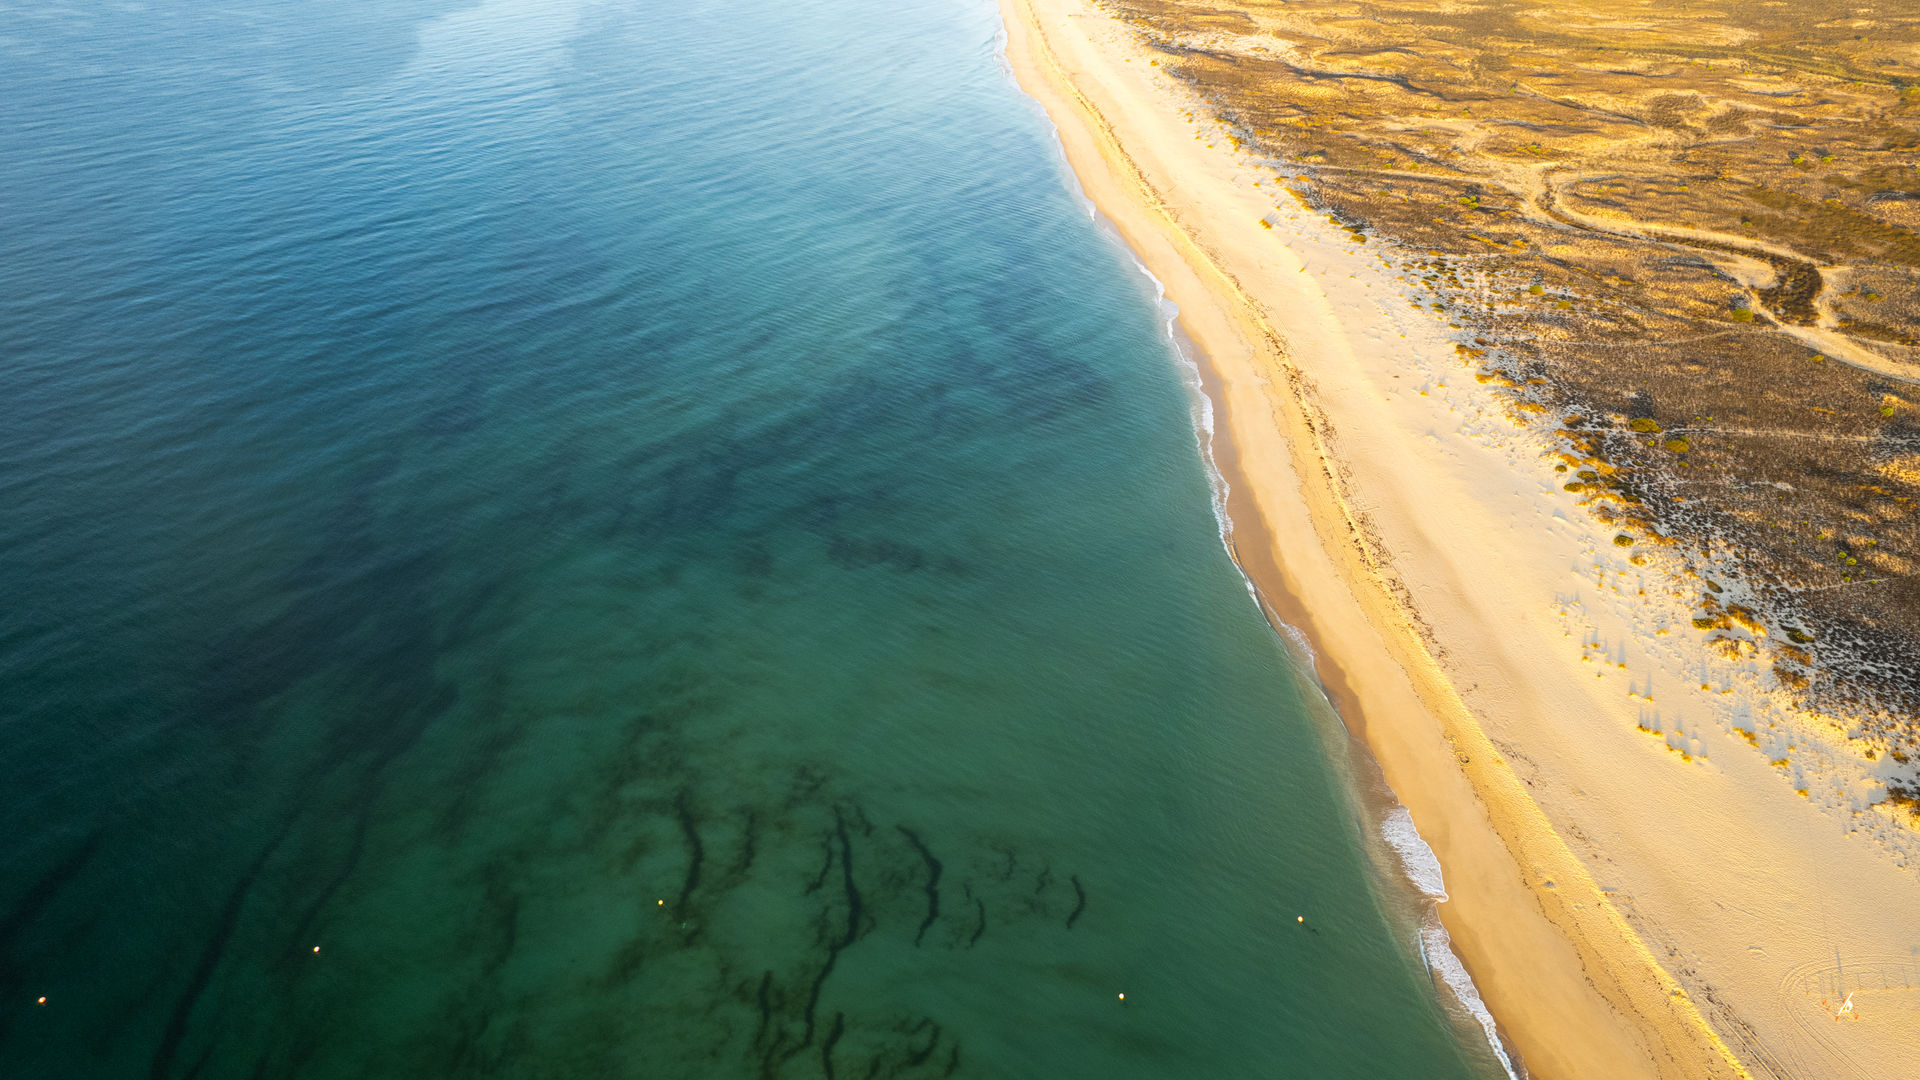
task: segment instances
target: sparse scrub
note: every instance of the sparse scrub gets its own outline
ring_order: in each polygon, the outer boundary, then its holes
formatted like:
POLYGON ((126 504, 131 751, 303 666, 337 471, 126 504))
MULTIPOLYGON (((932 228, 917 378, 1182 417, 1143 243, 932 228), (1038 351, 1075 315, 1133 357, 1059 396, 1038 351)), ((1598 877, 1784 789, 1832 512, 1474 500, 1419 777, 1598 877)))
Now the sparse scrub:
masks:
MULTIPOLYGON (((1920 516, 1920 426, 1911 385, 1846 364, 1791 335, 1831 314, 1843 339, 1911 364, 1920 353, 1920 87, 1907 67, 1864 65, 1849 15, 1821 6, 1788 20, 1756 7, 1717 9, 1735 57, 1679 63, 1668 46, 1694 20, 1675 5, 1638 11, 1648 28, 1622 38, 1586 18, 1557 23, 1530 9, 1428 6, 1416 22, 1382 0, 1243 0, 1106 0, 1175 49, 1163 62, 1251 134, 1249 148, 1289 167, 1286 187, 1300 203, 1391 246, 1423 312, 1442 313, 1474 350, 1498 348, 1498 370, 1479 363, 1517 422, 1557 415, 1562 488, 1619 536, 1668 537, 1681 560, 1732 559, 1755 631, 1719 609, 1702 612, 1708 650, 1747 659, 1767 626, 1808 653, 1806 695, 1861 711, 1874 737, 1893 747, 1920 747, 1920 516), (1554 93, 1531 93, 1510 58, 1523 56, 1556 72, 1554 93), (1811 522, 1847 523, 1845 543, 1815 538, 1811 522), (1536 189, 1513 183, 1514 170, 1549 166, 1536 189), (1229 17, 1249 28, 1243 35, 1197 30, 1229 17), (1794 97, 1758 90, 1756 80, 1801 87, 1794 97), (1462 140, 1468 121, 1489 138, 1462 140)), ((1873 30, 1873 56, 1920 55, 1920 23, 1887 21, 1873 30)))

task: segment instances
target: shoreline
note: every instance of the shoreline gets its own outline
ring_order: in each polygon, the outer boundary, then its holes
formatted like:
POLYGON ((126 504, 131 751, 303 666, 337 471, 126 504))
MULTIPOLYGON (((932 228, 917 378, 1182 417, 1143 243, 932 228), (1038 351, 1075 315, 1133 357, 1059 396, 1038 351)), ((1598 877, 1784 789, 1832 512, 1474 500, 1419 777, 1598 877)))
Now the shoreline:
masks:
POLYGON ((1510 1045, 1451 943, 1438 906, 1448 898, 1437 857, 1382 773, 1357 721, 1348 719, 1337 702, 1354 697, 1337 665, 1329 673, 1341 681, 1337 687, 1326 686, 1313 642, 1297 625, 1309 615, 1294 594, 1263 592, 1260 578, 1281 572, 1272 555, 1272 536, 1252 502, 1233 440, 1217 437, 1217 417, 1223 386, 1206 353, 1181 327, 1178 307, 1167 298, 1164 284, 1130 247, 1116 224, 1088 198, 1089 213, 1156 286, 1169 342, 1191 381, 1188 388, 1195 398, 1194 434, 1209 480, 1218 536, 1263 617, 1280 637, 1345 740, 1342 752, 1356 758, 1353 795, 1363 809, 1361 825, 1370 833, 1362 843, 1381 848, 1403 885, 1418 897, 1421 914, 1415 929, 1415 948, 1435 989, 1443 982, 1465 1022, 1477 1028, 1508 1080, 1521 1080, 1524 1070, 1517 1066, 1510 1045), (1243 551, 1235 535, 1244 526, 1256 542, 1243 551), (1258 572, 1248 567, 1249 554, 1260 560, 1258 572))
MULTIPOLYGON (((1298 629, 1313 645, 1315 675, 1352 735, 1367 748, 1444 867, 1450 899, 1438 909, 1456 951, 1530 1075, 1735 1077, 1751 1075, 1556 829, 1448 677, 1445 649, 1410 598, 1435 585, 1403 572, 1386 541, 1402 541, 1351 503, 1357 485, 1372 495, 1391 482, 1332 445, 1378 434, 1332 421, 1315 391, 1344 364, 1380 362, 1382 352, 1342 326, 1305 254, 1289 247, 1231 264, 1206 246, 1219 238, 1206 216, 1233 213, 1202 186, 1229 153, 1202 162, 1179 128, 1178 101, 1156 93, 1146 50, 1090 40, 1096 32, 1124 42, 1129 31, 1081 0, 1000 0, 1012 73, 1054 121, 1064 153, 1085 194, 1177 305, 1216 410, 1212 454, 1228 485, 1233 554, 1272 616, 1298 629), (1290 315, 1277 331, 1266 313, 1278 309, 1290 315), (1251 261, 1260 278, 1240 278, 1251 261)), ((1280 191, 1275 187, 1240 201, 1247 207, 1280 191)), ((1505 676, 1525 676, 1524 665, 1510 665, 1505 676)))
POLYGON ((1514 1051, 1451 943, 1438 906, 1448 899, 1439 860, 1382 772, 1364 737, 1363 716, 1350 720, 1339 703, 1344 700, 1357 709, 1352 690, 1337 665, 1322 665, 1310 637, 1298 627, 1310 615, 1293 593, 1264 591, 1260 581, 1279 580, 1280 568, 1273 556, 1271 533, 1254 504, 1233 441, 1217 435, 1218 402, 1224 389, 1204 350, 1180 326, 1178 307, 1167 299, 1164 285, 1130 248, 1115 224, 1089 199, 1090 212, 1159 288, 1159 302, 1167 308, 1166 328, 1170 342, 1191 377, 1190 391, 1198 398, 1195 434, 1209 478, 1219 538, 1263 617, 1282 638, 1344 737, 1343 752, 1355 757, 1354 796, 1364 808, 1362 824, 1371 833, 1364 842, 1380 846, 1403 884, 1420 898, 1421 915, 1415 928, 1417 952, 1435 989, 1443 982, 1465 1022, 1477 1027, 1508 1080, 1520 1080, 1523 1071, 1512 1058, 1514 1051), (1255 535, 1244 551, 1236 536, 1242 527, 1255 535), (1328 674, 1339 682, 1331 688, 1322 679, 1328 674), (1248 565, 1249 556, 1259 561, 1257 571, 1248 565))

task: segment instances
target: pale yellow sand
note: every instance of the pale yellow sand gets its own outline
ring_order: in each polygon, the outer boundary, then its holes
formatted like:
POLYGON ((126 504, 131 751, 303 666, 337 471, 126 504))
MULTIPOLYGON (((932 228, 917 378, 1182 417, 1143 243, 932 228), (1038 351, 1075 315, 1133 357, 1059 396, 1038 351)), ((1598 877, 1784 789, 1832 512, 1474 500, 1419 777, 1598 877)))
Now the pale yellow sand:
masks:
POLYGON ((1868 804, 1871 780, 1830 745, 1816 754, 1780 715, 1755 664, 1709 659, 1658 565, 1639 566, 1563 492, 1537 441, 1507 421, 1430 313, 1411 311, 1390 270, 1276 189, 1272 174, 1236 151, 1187 90, 1152 65, 1158 54, 1085 0, 1002 0, 1013 72, 1053 118, 1081 185, 1178 303, 1183 327, 1206 353, 1221 416, 1216 452, 1229 479, 1238 555, 1279 615, 1309 635, 1322 679, 1441 859, 1451 897, 1440 913, 1481 993, 1535 1077, 1920 1077, 1920 896, 1912 831, 1868 804), (1855 1010, 1834 1018, 1849 990, 1855 1010), (1756 747, 1731 732, 1756 729, 1756 747))

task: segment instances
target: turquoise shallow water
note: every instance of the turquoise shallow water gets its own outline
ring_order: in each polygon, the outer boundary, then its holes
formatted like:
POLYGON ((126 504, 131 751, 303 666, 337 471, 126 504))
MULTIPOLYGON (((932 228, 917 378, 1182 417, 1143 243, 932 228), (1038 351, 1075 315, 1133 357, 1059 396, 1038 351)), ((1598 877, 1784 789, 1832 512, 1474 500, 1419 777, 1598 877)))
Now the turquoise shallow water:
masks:
POLYGON ((246 2, 0 10, 0 620, 0 1059, 10 1077, 585 1077, 1457 1077, 1490 1075, 1486 1048, 1436 990, 1413 944, 1418 911, 1370 842, 1342 742, 1221 550, 1180 371, 1146 281, 1072 196, 1045 122, 1000 67, 990 4, 724 1, 685 7, 555 0, 298 5, 246 2))

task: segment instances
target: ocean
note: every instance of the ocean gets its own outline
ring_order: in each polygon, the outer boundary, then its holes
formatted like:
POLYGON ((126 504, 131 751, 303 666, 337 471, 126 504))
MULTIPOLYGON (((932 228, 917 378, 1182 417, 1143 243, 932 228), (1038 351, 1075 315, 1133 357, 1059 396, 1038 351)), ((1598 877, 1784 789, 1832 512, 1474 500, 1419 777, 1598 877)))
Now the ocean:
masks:
POLYGON ((997 11, 979 0, 643 3, 555 0, 0 6, 0 811, 0 1074, 39 1077, 1467 1077, 1502 1076, 1479 1026, 1422 956, 1427 903, 1380 839, 1381 793, 1285 640, 1267 624, 1223 546, 1196 421, 1204 411, 1151 282, 1077 195, 1046 120, 1003 67, 997 11))

